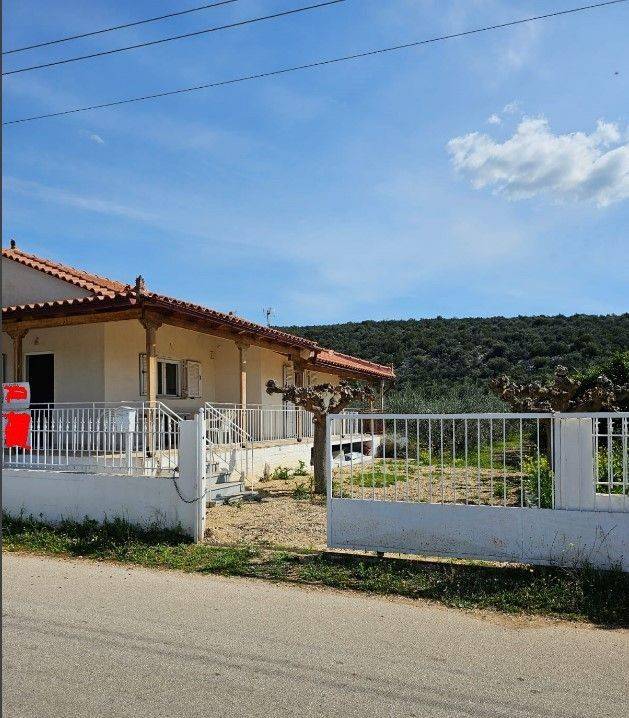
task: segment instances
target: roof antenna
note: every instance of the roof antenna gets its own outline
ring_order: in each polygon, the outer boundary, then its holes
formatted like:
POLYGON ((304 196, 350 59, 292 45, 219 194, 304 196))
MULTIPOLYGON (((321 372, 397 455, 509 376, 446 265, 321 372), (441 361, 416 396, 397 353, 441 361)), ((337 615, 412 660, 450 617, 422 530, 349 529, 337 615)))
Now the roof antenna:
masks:
POLYGON ((10 242, 10 248, 12 249, 16 249, 16 241, 13 239, 11 239, 10 242))
POLYGON ((265 315, 267 324, 267 326, 271 327, 271 318, 275 313, 274 309, 272 307, 268 307, 263 310, 263 311, 265 315))

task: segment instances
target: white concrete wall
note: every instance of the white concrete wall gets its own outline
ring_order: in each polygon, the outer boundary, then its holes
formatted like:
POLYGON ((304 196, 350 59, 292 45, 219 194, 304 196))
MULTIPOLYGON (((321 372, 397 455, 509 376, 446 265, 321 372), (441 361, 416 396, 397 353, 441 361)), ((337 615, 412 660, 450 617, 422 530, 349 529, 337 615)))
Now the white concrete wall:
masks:
POLYGON ((12 470, 6 469, 2 471, 2 502, 3 510, 14 516, 22 514, 54 523, 64 519, 82 521, 86 516, 99 521, 121 518, 138 525, 145 526, 156 523, 163 527, 173 528, 180 524, 185 531, 192 535, 197 522, 196 505, 183 503, 178 497, 172 480, 164 478, 126 477, 39 471, 12 470))
MULTIPOLYGON (((54 398, 56 402, 103 401, 105 392, 104 379, 104 324, 89 324, 84 325, 30 330, 23 339, 24 363, 28 353, 54 353, 54 398)), ((12 341, 6 333, 2 333, 2 352, 7 355, 7 371, 8 377, 14 378, 12 341)), ((25 365, 23 371, 26 379, 25 365)))
POLYGON ((329 502, 328 525, 328 546, 336 548, 530 563, 548 565, 580 566, 586 563, 603 568, 620 565, 625 571, 629 570, 629 514, 598 511, 578 511, 528 508, 424 504, 331 498, 329 502))
POLYGON ((179 473, 176 487, 173 478, 106 475, 102 474, 37 470, 2 469, 2 510, 14 516, 22 514, 54 523, 66 519, 81 521, 86 517, 101 521, 119 518, 140 526, 155 524, 167 528, 181 528, 197 541, 203 539, 205 519, 205 491, 206 481, 205 446, 202 440, 205 434, 205 422, 198 417, 193 420, 180 422, 179 473))
POLYGON ((34 302, 38 302, 56 299, 72 298, 89 296, 93 293, 72 284, 48 275, 42 272, 20 264, 8 258, 2 257, 2 307, 10 306, 34 302))

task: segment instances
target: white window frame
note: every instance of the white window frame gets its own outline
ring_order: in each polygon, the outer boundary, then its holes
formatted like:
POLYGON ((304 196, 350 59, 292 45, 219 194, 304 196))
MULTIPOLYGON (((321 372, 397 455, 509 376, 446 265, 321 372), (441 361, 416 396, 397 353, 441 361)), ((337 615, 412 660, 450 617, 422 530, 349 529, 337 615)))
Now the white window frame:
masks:
POLYGON ((162 357, 157 357, 158 386, 159 388, 160 379, 159 374, 161 374, 161 383, 164 390, 161 394, 158 392, 157 396, 163 397, 176 398, 181 397, 182 375, 182 362, 178 360, 175 360, 162 357), (166 393, 166 365, 176 365, 176 393, 172 394, 166 393))
MULTIPOLYGON (((167 398, 182 398, 182 383, 183 361, 181 360, 156 356, 157 368, 157 389, 161 382, 162 388, 166 388, 166 364, 173 364, 177 366, 176 378, 177 382, 176 394, 158 393, 155 396, 167 398)), ((146 354, 143 352, 139 354, 139 396, 147 396, 147 374, 148 368, 146 354)))

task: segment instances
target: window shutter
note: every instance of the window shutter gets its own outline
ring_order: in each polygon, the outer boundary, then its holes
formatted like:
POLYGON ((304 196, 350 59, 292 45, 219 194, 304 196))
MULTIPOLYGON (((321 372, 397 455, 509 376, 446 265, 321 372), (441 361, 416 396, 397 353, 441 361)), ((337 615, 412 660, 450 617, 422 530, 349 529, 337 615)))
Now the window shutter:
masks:
POLYGON ((147 396, 147 358, 146 353, 139 353, 139 392, 140 396, 147 396))
POLYGON ((182 395, 187 398, 202 398, 202 378, 201 363, 194 360, 187 360, 184 362, 183 383, 183 388, 182 395))

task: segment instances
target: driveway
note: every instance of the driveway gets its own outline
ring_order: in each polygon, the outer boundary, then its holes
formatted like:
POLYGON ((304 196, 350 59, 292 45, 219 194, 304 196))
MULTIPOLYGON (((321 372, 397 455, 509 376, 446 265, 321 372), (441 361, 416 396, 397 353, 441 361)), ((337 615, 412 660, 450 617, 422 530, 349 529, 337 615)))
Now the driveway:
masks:
POLYGON ((422 603, 253 581, 123 567, 101 563, 4 554, 3 715, 12 718, 139 717, 234 716, 277 717, 452 716, 529 718, 533 717, 622 716, 626 708, 628 633, 546 621, 526 622, 493 616, 479 616, 422 603))

